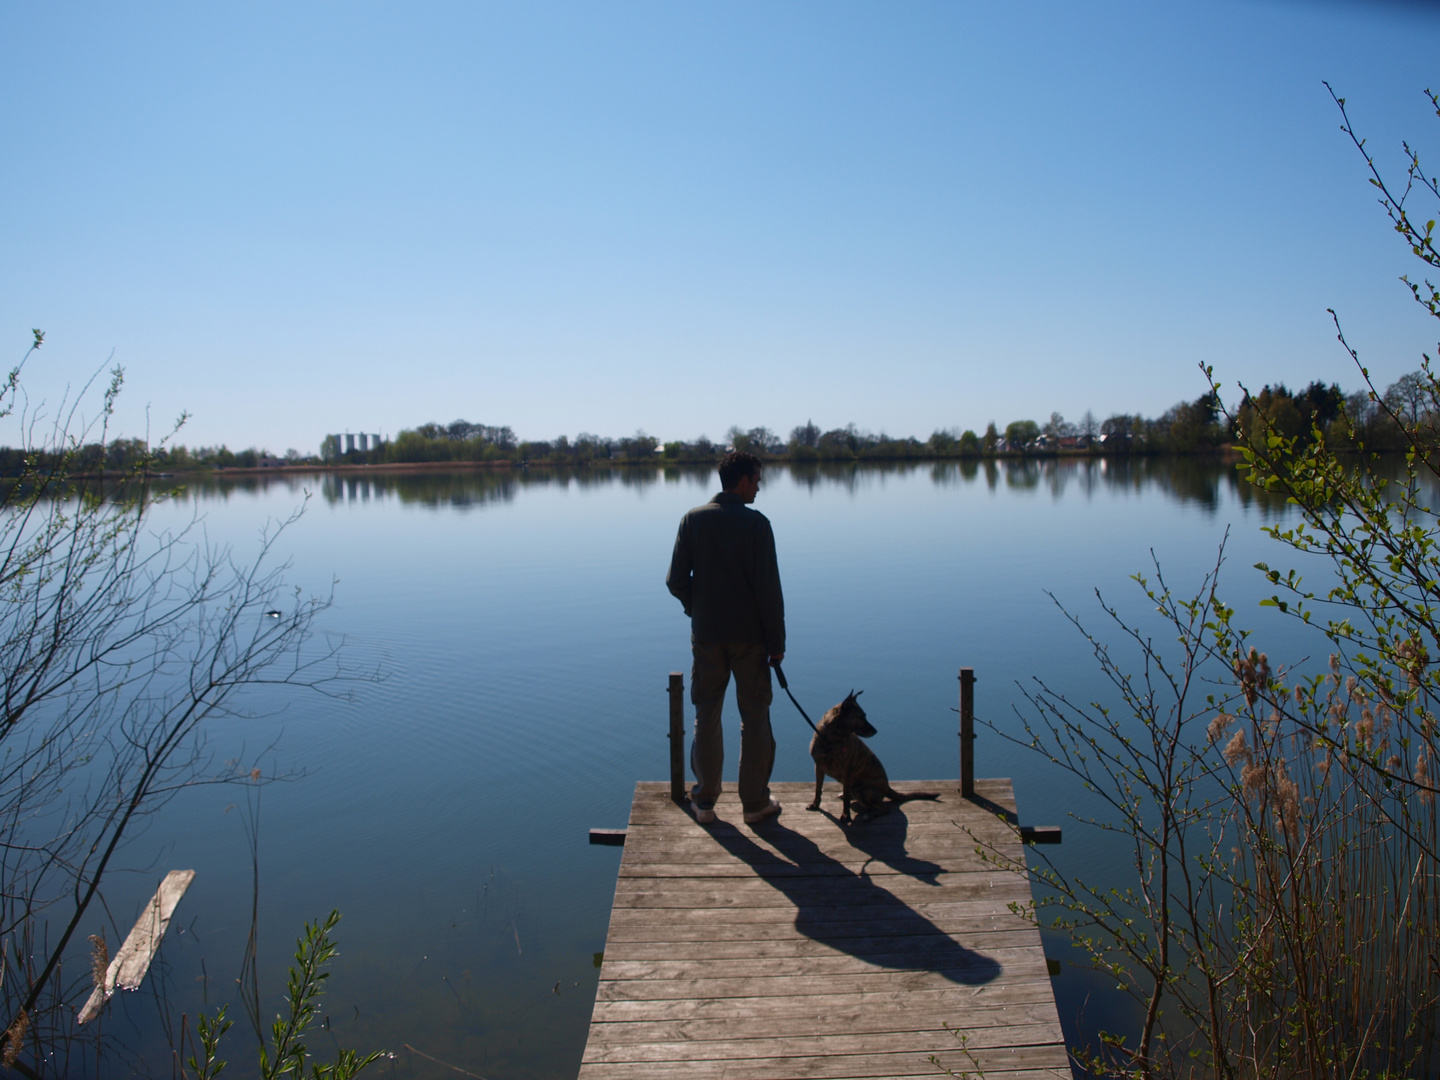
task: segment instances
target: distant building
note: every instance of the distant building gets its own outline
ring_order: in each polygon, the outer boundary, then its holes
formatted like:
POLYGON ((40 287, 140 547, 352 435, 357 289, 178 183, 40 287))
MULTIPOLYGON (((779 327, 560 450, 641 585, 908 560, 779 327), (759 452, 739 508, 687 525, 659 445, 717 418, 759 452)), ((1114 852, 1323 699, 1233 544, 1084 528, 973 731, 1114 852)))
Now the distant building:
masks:
POLYGON ((321 457, 327 461, 340 461, 354 451, 365 453, 382 450, 385 442, 379 433, 347 433, 341 434, 328 434, 321 441, 321 457))

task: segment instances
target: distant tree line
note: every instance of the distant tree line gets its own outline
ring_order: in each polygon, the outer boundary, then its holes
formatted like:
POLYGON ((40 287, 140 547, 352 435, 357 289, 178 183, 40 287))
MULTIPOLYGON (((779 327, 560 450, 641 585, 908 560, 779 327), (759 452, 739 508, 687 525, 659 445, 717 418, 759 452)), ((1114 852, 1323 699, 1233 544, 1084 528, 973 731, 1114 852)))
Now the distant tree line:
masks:
MULTIPOLYGON (((800 461, 940 459, 1009 455, 1078 454, 1209 454, 1242 442, 1252 445, 1271 431, 1307 442, 1317 429, 1331 448, 1397 451, 1407 446, 1405 430, 1424 429, 1440 434, 1440 405, 1422 371, 1402 376, 1374 401, 1367 390, 1346 395, 1338 385, 1315 381, 1295 392, 1283 384, 1265 385, 1256 395, 1246 391, 1233 414, 1227 414, 1214 392, 1178 403, 1156 418, 1118 412, 1101 421, 1089 410, 1074 424, 1055 411, 1043 424, 1030 419, 1012 421, 1002 430, 992 421, 981 435, 972 430, 939 429, 926 440, 865 432, 853 425, 824 431, 811 421, 794 428, 786 441, 765 427, 744 430, 733 426, 727 434, 727 445, 768 457, 800 461)), ((665 442, 662 453, 667 460, 711 460, 726 449, 702 438, 692 443, 665 442)))
MULTIPOLYGON (((234 451, 225 446, 190 448, 180 445, 156 445, 139 438, 118 438, 106 444, 90 443, 66 452, 64 458, 67 470, 76 475, 108 473, 132 475, 146 471, 153 473, 197 471, 230 468, 251 468, 312 463, 316 458, 303 456, 292 448, 282 457, 271 454, 268 450, 252 448, 234 451)), ((55 453, 0 447, 0 476, 19 476, 26 470, 27 456, 34 468, 45 469, 57 467, 62 459, 55 453)))
POLYGON ((572 440, 563 434, 552 440, 519 440, 509 426, 498 427, 458 420, 448 424, 428 423, 413 429, 405 429, 377 452, 372 450, 368 458, 372 463, 508 461, 575 465, 614 460, 654 460, 659 444, 659 440, 640 431, 629 437, 613 438, 582 432, 572 440))
MULTIPOLYGON (((663 443, 642 431, 619 439, 586 432, 547 440, 519 440, 512 428, 457 420, 448 424, 428 423, 403 431, 377 448, 342 452, 329 436, 322 456, 304 456, 290 448, 282 458, 256 448, 153 446, 140 439, 124 438, 81 446, 69 460, 69 468, 87 472, 132 472, 143 463, 153 473, 331 463, 359 464, 481 462, 574 465, 647 462, 706 463, 717 460, 730 448, 748 450, 765 459, 800 461, 929 460, 999 456, 1074 454, 1205 454, 1240 444, 1256 447, 1271 433, 1308 443, 1317 429, 1335 450, 1396 451, 1407 446, 1406 430, 1440 435, 1440 402, 1423 370, 1404 375, 1374 399, 1368 391, 1345 394, 1337 384, 1316 381, 1295 392, 1280 383, 1243 396, 1233 414, 1226 414, 1213 392, 1172 407, 1156 418, 1117 412, 1100 422, 1089 410, 1073 424, 1056 411, 1046 421, 1014 420, 1001 429, 992 421, 981 435, 972 430, 938 429, 925 440, 864 431, 853 424, 825 431, 811 421, 792 429, 787 440, 765 427, 729 429, 721 443, 705 438, 663 443)), ((24 470, 25 451, 0 447, 0 475, 16 476, 24 470)))

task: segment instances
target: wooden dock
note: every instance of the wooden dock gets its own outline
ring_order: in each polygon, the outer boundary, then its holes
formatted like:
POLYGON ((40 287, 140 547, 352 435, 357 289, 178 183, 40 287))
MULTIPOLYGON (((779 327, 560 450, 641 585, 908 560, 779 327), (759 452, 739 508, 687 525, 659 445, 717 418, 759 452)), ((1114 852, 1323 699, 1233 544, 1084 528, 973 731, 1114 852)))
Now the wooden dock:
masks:
POLYGON ((928 1078, 961 1073, 1013 1080, 1072 1078, 1038 929, 1010 909, 1032 899, 1024 874, 995 869, 976 854, 976 838, 1018 859, 1021 842, 996 812, 1015 816, 1009 780, 976 780, 974 800, 962 799, 957 780, 896 784, 903 791, 941 791, 940 800, 909 802, 872 822, 842 828, 837 785, 827 781, 823 812, 806 812, 814 783, 772 784, 785 809, 779 818, 745 827, 732 792, 720 800, 717 823, 701 827, 664 783, 639 783, 634 796, 580 1080, 856 1078, 928 1078))

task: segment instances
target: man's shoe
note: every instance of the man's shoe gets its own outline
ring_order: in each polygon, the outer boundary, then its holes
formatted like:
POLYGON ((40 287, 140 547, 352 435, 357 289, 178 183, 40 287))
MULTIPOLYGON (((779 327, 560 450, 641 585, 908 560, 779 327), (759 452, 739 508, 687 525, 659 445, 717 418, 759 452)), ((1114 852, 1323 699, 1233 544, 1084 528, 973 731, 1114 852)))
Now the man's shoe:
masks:
POLYGON ((692 796, 691 803, 695 818, 698 824, 706 825, 714 823, 716 819, 714 808, 703 808, 696 804, 692 796))
POLYGON ((771 797, 768 806, 760 810, 744 813, 743 819, 746 824, 756 824, 781 813, 781 804, 775 799, 771 797))

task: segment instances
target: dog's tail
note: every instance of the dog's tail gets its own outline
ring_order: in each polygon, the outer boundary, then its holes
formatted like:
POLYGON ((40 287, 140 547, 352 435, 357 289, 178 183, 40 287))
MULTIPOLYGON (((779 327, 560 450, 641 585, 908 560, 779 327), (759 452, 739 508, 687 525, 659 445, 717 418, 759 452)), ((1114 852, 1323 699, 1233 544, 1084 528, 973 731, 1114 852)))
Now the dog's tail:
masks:
POLYGON ((902 793, 890 788, 888 793, 888 797, 897 803, 901 803, 914 800, 937 800, 941 794, 934 792, 924 792, 902 793))

